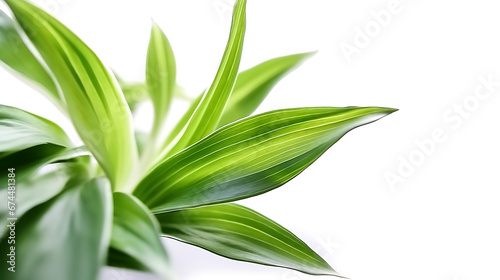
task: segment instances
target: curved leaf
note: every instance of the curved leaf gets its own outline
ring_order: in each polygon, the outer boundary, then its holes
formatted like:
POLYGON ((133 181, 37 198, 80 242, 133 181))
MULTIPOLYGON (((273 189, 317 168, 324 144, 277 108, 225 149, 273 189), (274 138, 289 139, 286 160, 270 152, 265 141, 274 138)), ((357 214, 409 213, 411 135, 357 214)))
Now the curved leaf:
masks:
POLYGON ((170 270, 167 255, 159 238, 159 228, 158 223, 151 213, 140 201, 133 197, 123 193, 114 193, 113 197, 114 207, 114 214, 112 232, 110 244, 111 249, 117 252, 112 255, 115 256, 115 266, 119 263, 116 256, 124 256, 128 263, 137 264, 151 271, 163 276, 165 279, 170 278, 170 270))
MULTIPOLYGON (((61 128, 54 123, 46 119, 14 107, 0 105, 0 135, 3 135, 0 139, 0 170, 5 170, 8 168, 14 168, 17 170, 16 174, 18 179, 30 174, 42 165, 64 152, 71 144, 67 136, 61 128)), ((6 173, 0 173, 0 179, 3 179, 6 173)), ((1 185, 0 190, 8 187, 5 185, 1 185)))
POLYGON ((0 139, 0 159, 11 154, 33 147, 40 145, 53 145, 62 147, 66 147, 70 146, 70 142, 64 131, 54 123, 44 118, 35 115, 14 107, 0 105, 0 135, 3 135, 0 139))
POLYGON ((167 149, 167 154, 174 154, 179 151, 204 137, 210 133, 216 128, 222 114, 224 108, 229 98, 235 83, 240 62, 246 26, 246 0, 238 0, 235 5, 232 24, 228 43, 217 73, 213 83, 203 96, 199 104, 185 126, 167 149))
POLYGON ((356 107, 340 108, 325 107, 321 108, 302 108, 273 111, 241 120, 224 127, 198 142, 159 164, 139 183, 134 193, 141 200, 155 213, 239 200, 266 192, 282 185, 300 173, 350 130, 378 119, 395 111, 394 109, 372 107, 362 108, 356 107))
POLYGON ((104 66, 95 54, 74 34, 62 24, 50 15, 33 5, 21 0, 6 0, 16 18, 44 59, 60 86, 66 100, 69 113, 78 132, 84 142, 110 178, 112 185, 121 188, 126 188, 125 183, 132 172, 137 156, 136 146, 133 134, 130 112, 115 78, 104 66))
POLYGON ((4 12, 0 11, 0 60, 13 70, 42 87, 55 101, 61 105, 64 104, 60 97, 56 85, 47 71, 29 49, 18 32, 15 27, 14 21, 7 16, 4 12))
POLYGON ((153 22, 147 56, 146 77, 148 91, 152 100, 155 113, 153 128, 153 138, 157 135, 169 108, 176 84, 176 66, 174 54, 170 44, 166 36, 157 24, 153 22))
POLYGON ((315 275, 330 275, 339 276, 328 263, 297 237, 284 228, 268 218, 248 208, 234 204, 224 204, 159 214, 156 216, 161 225, 162 232, 167 236, 205 249, 222 256, 237 260, 273 266, 288 268, 315 275))
POLYGON ((15 245, 8 244, 6 239, 1 240, 0 252, 10 252, 10 246, 15 246, 16 261, 14 274, 8 270, 7 255, 3 255, 2 269, 0 273, 0 279, 23 280, 29 279, 46 280, 95 280, 103 263, 108 244, 111 229, 112 207, 111 192, 108 181, 104 179, 94 179, 85 183, 76 184, 71 182, 72 187, 50 201, 32 209, 16 222, 16 241, 15 245))

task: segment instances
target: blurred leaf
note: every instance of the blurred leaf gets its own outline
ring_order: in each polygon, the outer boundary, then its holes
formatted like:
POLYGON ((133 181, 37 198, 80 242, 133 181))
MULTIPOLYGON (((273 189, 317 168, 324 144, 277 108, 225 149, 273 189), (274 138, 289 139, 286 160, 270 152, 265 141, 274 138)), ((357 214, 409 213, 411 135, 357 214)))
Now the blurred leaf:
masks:
POLYGON ((63 102, 60 97, 56 85, 47 71, 29 49, 16 29, 14 21, 7 16, 4 12, 0 11, 0 60, 13 70, 42 87, 58 104, 63 105, 63 102))
POLYGON ((144 264, 140 262, 137 258, 134 258, 122 252, 112 248, 109 248, 107 259, 107 265, 113 267, 139 271, 144 272, 150 273, 151 272, 149 268, 144 266, 144 264))
MULTIPOLYGON (((83 158, 78 158, 81 159, 70 162, 60 163, 51 165, 53 170, 49 172, 38 174, 28 178, 20 178, 19 173, 23 169, 16 169, 16 201, 16 212, 15 210, 16 217, 21 217, 30 209, 47 201, 60 193, 65 187, 70 179, 73 178, 73 182, 88 177, 88 173, 83 158)), ((9 209, 6 207, 0 207, 0 219, 5 221, 8 217, 9 209)), ((0 185, 0 197, 8 198, 8 191, 7 184, 0 185)), ((2 174, 2 181, 7 182, 7 178, 6 174, 2 174)), ((6 232, 7 228, 0 228, 0 233, 6 232)))
POLYGON ((14 107, 0 105, 0 135, 3 135, 0 139, 0 160, 8 155, 39 145, 52 145, 64 147, 70 146, 70 142, 64 131, 54 123, 44 118, 35 115, 14 107))
MULTIPOLYGON (((18 179, 29 174, 64 151, 71 145, 70 141, 62 129, 54 123, 44 118, 35 115, 14 107, 0 105, 0 135, 3 135, 0 139, 0 170, 5 170, 8 168, 16 168, 18 179)), ((1 172, 0 178, 4 178, 7 173, 1 172)), ((1 185, 0 189, 7 186, 1 185)))
POLYGON ((137 157, 136 145, 134 139, 130 112, 115 78, 104 66, 95 54, 73 33, 53 17, 31 4, 18 0, 6 0, 19 22, 44 59, 60 85, 66 101, 69 113, 77 130, 87 147, 91 151, 110 179, 113 185, 121 189, 126 188, 125 183, 131 173, 137 157))
POLYGON ((248 208, 234 204, 225 204, 165 213, 156 215, 161 225, 162 232, 167 236, 200 247, 227 258, 267 265, 288 268, 315 275, 333 275, 338 276, 328 263, 297 237, 281 226, 264 216, 248 208))
POLYGON ((146 100, 148 97, 147 87, 145 83, 139 82, 132 83, 124 81, 121 77, 114 73, 128 105, 131 111, 134 112, 138 104, 146 100))
POLYGON ((314 53, 304 53, 275 58, 262 63, 252 68, 242 72, 238 76, 234 89, 224 111, 221 119, 218 124, 218 128, 227 124, 250 115, 255 111, 275 85, 287 74, 314 53))
POLYGON ((202 97, 201 101, 195 110, 187 123, 181 131, 178 137, 175 138, 171 145, 167 150, 167 154, 173 154, 194 143, 209 134, 216 128, 222 114, 224 108, 231 94, 237 75, 241 57, 246 26, 246 15, 245 11, 246 5, 246 0, 238 0, 235 5, 229 39, 221 62, 215 78, 212 84, 202 97))
MULTIPOLYGON (((0 274, 0 279, 21 280, 33 279, 42 280, 95 280, 103 263, 108 244, 111 229, 112 209, 111 191, 106 179, 94 179, 85 183, 76 184, 72 182, 71 187, 53 199, 32 209, 16 222, 16 236, 15 251, 16 257, 15 274, 8 270, 9 265, 5 260, 0 274)), ((0 246, 1 251, 7 254, 11 251, 6 239, 2 239, 0 246)))
POLYGON ((112 232, 110 247, 121 254, 114 254, 114 256, 126 255, 130 258, 124 258, 128 264, 133 259, 132 263, 136 264, 162 276, 166 279, 170 278, 170 270, 167 255, 159 238, 159 226, 157 221, 149 211, 138 199, 123 193, 114 193, 113 197, 114 205, 114 214, 112 232))
POLYGON ((176 66, 174 54, 170 44, 166 36, 157 24, 153 22, 148 50, 146 72, 147 87, 152 101, 155 113, 152 134, 155 138, 162 125, 165 117, 169 108, 176 84, 176 66))
POLYGON ((137 145, 137 147, 139 155, 142 155, 148 143, 149 135, 149 134, 142 132, 136 131, 135 133, 135 137, 137 145))
POLYGON ((266 192, 282 185, 300 173, 351 129, 372 122, 394 111, 395 109, 371 107, 364 108, 356 107, 340 108, 324 107, 322 108, 302 108, 273 111, 241 120, 219 129, 212 134, 159 164, 139 183, 134 193, 141 200, 155 213, 233 201, 257 195, 266 192))

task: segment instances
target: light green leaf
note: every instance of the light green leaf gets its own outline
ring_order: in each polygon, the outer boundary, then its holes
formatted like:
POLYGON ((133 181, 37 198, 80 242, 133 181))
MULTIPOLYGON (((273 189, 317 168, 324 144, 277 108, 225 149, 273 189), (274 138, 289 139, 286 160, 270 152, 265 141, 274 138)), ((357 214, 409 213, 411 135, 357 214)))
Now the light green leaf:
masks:
POLYGON ((156 216, 161 225, 162 232, 167 236, 205 249, 222 256, 233 259, 267 265, 288 268, 315 275, 338 275, 328 263, 297 237, 284 228, 268 218, 248 208, 234 204, 225 204, 159 214, 156 216))
POLYGON ((243 72, 239 74, 233 91, 224 111, 217 127, 221 127, 227 124, 250 115, 255 111, 275 85, 293 69, 315 53, 302 53, 271 59, 243 72))
MULTIPOLYGON (((238 74, 233 91, 225 107, 220 120, 218 123, 217 128, 247 116, 254 112, 272 89, 282 78, 306 59, 315 53, 304 53, 302 54, 297 54, 271 59, 242 72, 238 74)), ((191 116, 198 106, 202 98, 204 93, 201 93, 192 103, 181 119, 176 125, 170 134, 166 141, 165 147, 178 135, 187 123, 191 116)))
POLYGON ((167 149, 167 154, 174 154, 179 151, 204 137, 210 133, 216 128, 226 104, 229 98, 235 83, 240 62, 246 26, 246 0, 238 0, 235 5, 229 39, 224 54, 214 81, 210 87, 203 96, 199 104, 191 117, 180 133, 167 149))
POLYGON ((159 238, 159 229, 158 222, 145 206, 137 199, 123 193, 114 193, 113 197, 114 205, 114 214, 112 232, 110 244, 111 249, 117 252, 114 256, 125 255, 129 257, 124 260, 134 259, 132 263, 139 264, 150 271, 158 274, 162 276, 166 279, 170 278, 171 272, 168 263, 167 255, 159 238))
POLYGON ((147 57, 146 74, 147 88, 154 106, 155 115, 152 133, 153 137, 156 137, 163 124, 163 121, 168 111, 176 84, 176 66, 174 54, 170 44, 166 36, 157 24, 153 22, 147 57))
POLYGON ((127 187, 125 183, 132 172, 137 156, 136 146, 132 129, 131 114, 115 78, 104 66, 97 56, 74 34, 62 24, 50 15, 31 4, 18 0, 6 0, 16 18, 42 56, 55 77, 61 88, 67 103, 68 111, 81 138, 100 164, 110 179, 113 186, 123 190, 127 187))
POLYGON ((31 210, 16 222, 16 241, 15 245, 8 244, 6 239, 1 240, 0 251, 7 254, 11 251, 9 246, 15 246, 16 261, 15 266, 15 274, 6 269, 10 266, 5 260, 0 275, 0 279, 23 280, 31 279, 44 280, 97 280, 99 269, 104 262, 110 236, 112 217, 112 205, 111 192, 108 181, 104 179, 94 179, 85 183, 75 184, 53 199, 31 210))
POLYGON ((63 102, 60 97, 56 85, 47 71, 29 49, 16 29, 14 21, 7 16, 4 12, 0 11, 0 60, 13 70, 42 87, 59 105, 63 105, 63 102))
POLYGON ((138 185, 134 193, 141 200, 155 213, 233 201, 257 195, 266 192, 282 185, 300 173, 350 130, 378 119, 395 111, 395 109, 371 107, 364 108, 356 107, 339 108, 324 107, 320 108, 302 108, 273 111, 244 119, 223 127, 207 137, 157 165, 138 185))

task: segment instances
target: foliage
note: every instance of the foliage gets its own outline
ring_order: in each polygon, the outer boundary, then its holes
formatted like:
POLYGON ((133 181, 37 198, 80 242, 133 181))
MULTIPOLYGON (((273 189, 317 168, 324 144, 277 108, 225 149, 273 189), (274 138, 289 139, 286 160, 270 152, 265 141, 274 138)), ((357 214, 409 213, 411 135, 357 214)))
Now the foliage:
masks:
MULTIPOLYGON (((15 18, 0 12, 0 59, 6 67, 44 92, 72 121, 85 146, 76 147, 56 123, 17 108, 0 105, 0 164, 3 177, 7 183, 7 168, 16 168, 16 212, 0 209, 2 219, 16 215, 16 274, 2 268, 1 279, 65 280, 70 279, 92 280, 97 278, 101 267, 106 265, 152 272, 166 279, 173 278, 168 256, 160 237, 171 238, 200 247, 231 259, 287 268, 315 275, 339 275, 323 259, 296 236, 268 218, 254 211, 230 202, 261 194, 283 185, 303 171, 350 130, 379 119, 395 111, 389 108, 367 107, 325 107, 286 109, 250 116, 280 79, 313 54, 307 53, 286 56, 269 60, 245 71, 239 72, 246 25, 246 0, 236 1, 228 43, 212 84, 196 99, 169 135, 163 136, 162 132, 170 105, 180 89, 176 82, 176 65, 173 50, 167 38, 158 25, 153 22, 147 57, 145 80, 144 84, 131 84, 116 78, 89 47, 64 25, 46 12, 23 0, 5 0, 15 18), (154 121, 151 132, 146 135, 134 132, 131 108, 148 99, 153 103, 154 121)), ((4 258, 12 249, 4 226, 0 245, 4 258)), ((10 199, 14 196, 13 190, 1 183, 0 194, 10 199)))

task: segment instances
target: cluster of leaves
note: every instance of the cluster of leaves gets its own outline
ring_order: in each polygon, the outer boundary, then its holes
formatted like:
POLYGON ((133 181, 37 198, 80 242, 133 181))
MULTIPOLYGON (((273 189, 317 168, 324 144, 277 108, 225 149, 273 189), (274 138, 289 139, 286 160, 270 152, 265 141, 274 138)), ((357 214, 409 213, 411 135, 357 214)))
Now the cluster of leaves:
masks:
MULTIPOLYGON (((13 14, 13 19, 0 11, 0 60, 8 67, 36 85, 71 119, 85 146, 75 147, 62 129, 53 122, 17 108, 0 105, 0 161, 2 182, 7 181, 7 168, 15 168, 17 185, 15 214, 4 207, 0 208, 0 221, 12 215, 19 217, 16 226, 16 273, 3 268, 0 273, 2 279, 95 280, 103 265, 153 272, 167 279, 171 277, 168 257, 159 237, 170 237, 232 259, 288 268, 316 275, 337 275, 330 265, 298 238, 281 226, 259 213, 231 202, 260 194, 281 186, 304 170, 347 132, 391 113, 395 109, 370 107, 335 108, 331 107, 285 109, 248 117, 260 104, 272 88, 284 75, 312 54, 307 53, 287 56, 270 60, 238 74, 246 25, 245 0, 236 1, 228 43, 213 83, 195 101, 169 135, 164 138, 161 133, 171 101, 177 91, 175 58, 169 42, 159 26, 153 23, 147 56, 145 85, 121 84, 89 47, 60 22, 39 8, 22 0, 5 0, 13 14), (137 137, 132 124, 131 107, 148 97, 154 105, 154 121, 151 132, 145 137, 137 137), (146 95, 132 94, 146 88, 146 95)), ((11 248, 4 227, 0 247, 4 259, 11 248)), ((1 183, 0 190, 2 197, 12 196, 5 183, 1 183)))

